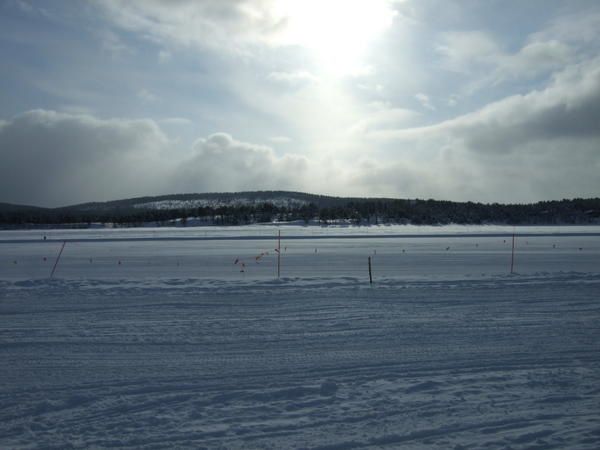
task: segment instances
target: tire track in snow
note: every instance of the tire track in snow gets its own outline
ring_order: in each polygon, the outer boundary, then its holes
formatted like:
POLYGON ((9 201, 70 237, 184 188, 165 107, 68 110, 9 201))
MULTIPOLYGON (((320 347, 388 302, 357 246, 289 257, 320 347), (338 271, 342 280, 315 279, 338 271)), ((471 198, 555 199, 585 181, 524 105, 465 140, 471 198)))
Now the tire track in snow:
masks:
POLYGON ((596 278, 561 274, 523 280, 513 279, 442 283, 390 284, 374 290, 323 284, 315 287, 253 285, 221 291, 169 288, 137 290, 103 286, 72 286, 65 291, 40 284, 33 288, 13 288, 1 298, 0 313, 7 312, 0 328, 3 388, 0 394, 0 443, 3 447, 114 446, 149 448, 160 446, 248 448, 353 448, 407 445, 426 448, 535 446, 550 448, 596 448, 600 442, 597 426, 600 376, 600 336, 596 278))

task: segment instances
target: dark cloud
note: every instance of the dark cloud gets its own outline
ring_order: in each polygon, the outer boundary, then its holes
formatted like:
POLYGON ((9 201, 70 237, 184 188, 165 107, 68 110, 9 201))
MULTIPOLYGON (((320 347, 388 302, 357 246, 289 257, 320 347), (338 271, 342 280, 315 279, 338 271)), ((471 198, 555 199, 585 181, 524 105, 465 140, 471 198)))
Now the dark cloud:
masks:
POLYGON ((170 141, 154 121, 148 120, 99 119, 88 115, 73 115, 36 109, 0 123, 0 154, 2 158, 0 169, 0 201, 45 206, 57 206, 82 202, 108 200, 141 195, 187 192, 222 191, 265 189, 302 189, 304 179, 308 173, 309 161, 304 157, 293 155, 279 156, 269 147, 238 141, 225 133, 216 133, 205 139, 197 140, 187 157, 170 141))
POLYGON ((160 152, 168 143, 167 138, 152 120, 104 120, 85 115, 73 115, 35 109, 0 124, 0 153, 2 160, 0 167, 0 183, 1 201, 49 206, 54 206, 94 200, 107 200, 138 193, 160 192, 160 179, 156 177, 159 166, 165 167, 160 161, 160 152))
MULTIPOLYGON (((375 39, 360 61, 365 69, 362 74, 336 72, 318 45, 347 45, 311 29, 309 10, 306 31, 294 35, 294 21, 271 0, 97 0, 91 9, 58 3, 51 8, 57 20, 43 22, 45 34, 35 34, 41 23, 22 20, 33 16, 15 10, 0 19, 8 65, 3 83, 0 122, 0 201, 50 205, 163 193, 257 189, 287 189, 355 195, 446 198, 456 200, 514 201, 600 195, 600 61, 598 53, 600 15, 595 1, 579 2, 573 6, 553 1, 507 9, 499 6, 466 6, 456 2, 390 2, 399 13, 393 24, 375 39), (73 46, 64 24, 72 17, 72 35, 82 35, 81 47, 73 46), (9 116, 43 104, 67 113, 38 110, 9 116), (525 15, 538 8, 541 16, 525 15), (13 36, 25 37, 26 46, 13 36), (269 141, 272 147, 255 144, 269 141), (131 119, 142 116, 155 120, 131 119)), ((339 10, 340 26, 352 14, 339 10)), ((295 23, 302 32, 306 16, 295 23)))
MULTIPOLYGON (((600 59, 571 67, 558 76, 548 88, 525 95, 513 96, 493 104, 477 112, 447 123, 441 127, 464 141, 470 150, 477 152, 485 152, 508 153, 521 151, 521 146, 534 142, 544 142, 558 140, 575 140, 600 139, 600 59)), ((564 155, 569 155, 565 150, 564 155)))
POLYGON ((371 137, 385 140, 389 149, 385 159, 397 161, 393 164, 378 164, 368 179, 360 178, 361 183, 366 184, 370 178, 376 186, 386 181, 385 188, 388 192, 400 192, 409 195, 429 195, 440 198, 481 200, 488 201, 533 201, 552 198, 596 196, 600 194, 600 60, 593 60, 571 66, 555 76, 552 82, 544 89, 510 97, 490 104, 479 110, 430 127, 374 132, 371 137), (389 169, 396 166, 404 181, 394 181, 389 169), (416 176, 406 175, 407 166, 416 176), (404 161, 398 161, 403 156, 404 161))

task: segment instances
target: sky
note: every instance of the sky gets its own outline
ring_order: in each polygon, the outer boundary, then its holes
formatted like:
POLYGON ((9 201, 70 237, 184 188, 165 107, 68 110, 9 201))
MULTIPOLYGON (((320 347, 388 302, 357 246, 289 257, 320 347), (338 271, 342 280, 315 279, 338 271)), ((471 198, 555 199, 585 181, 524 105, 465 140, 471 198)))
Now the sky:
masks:
POLYGON ((600 3, 596 0, 402 0, 110 0, 66 1, 0 0, 0 202, 52 207, 149 195, 252 190, 290 190, 330 195, 438 199, 460 201, 519 203, 568 198, 600 196, 600 32, 600 3))

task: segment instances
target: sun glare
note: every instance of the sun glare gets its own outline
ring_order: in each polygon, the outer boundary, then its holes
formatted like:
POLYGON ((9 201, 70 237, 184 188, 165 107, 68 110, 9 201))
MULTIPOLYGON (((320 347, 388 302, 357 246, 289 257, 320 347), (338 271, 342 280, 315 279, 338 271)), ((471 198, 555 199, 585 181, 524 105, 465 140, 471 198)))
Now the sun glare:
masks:
POLYGON ((278 15, 284 18, 286 26, 282 38, 286 44, 303 46, 312 52, 322 70, 335 75, 345 75, 364 70, 364 59, 368 49, 373 40, 390 26, 393 20, 394 12, 388 0, 279 0, 276 5, 278 15))

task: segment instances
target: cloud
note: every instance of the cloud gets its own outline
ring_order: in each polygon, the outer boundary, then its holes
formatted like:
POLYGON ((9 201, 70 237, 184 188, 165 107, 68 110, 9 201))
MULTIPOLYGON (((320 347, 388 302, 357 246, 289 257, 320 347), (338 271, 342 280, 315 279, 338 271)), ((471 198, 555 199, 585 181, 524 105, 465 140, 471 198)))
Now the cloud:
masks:
POLYGON ((272 42, 285 24, 285 20, 273 14, 272 0, 235 0, 231 1, 213 0, 177 0, 173 2, 165 2, 161 0, 99 0, 95 3, 119 28, 138 33, 158 42, 170 41, 185 46, 195 45, 207 48, 243 51, 246 45, 272 42))
POLYGON ((600 60, 575 65, 556 75, 550 86, 540 91, 534 91, 525 95, 515 95, 489 105, 474 113, 466 115, 440 125, 439 128, 463 139, 469 149, 476 152, 512 153, 519 150, 521 145, 538 142, 545 142, 559 139, 577 141, 600 138, 600 60))
POLYGON ((496 56, 502 52, 500 47, 493 37, 484 32, 478 31, 442 32, 438 43, 435 47, 436 51, 443 57, 443 63, 448 70, 464 73, 471 71, 476 66, 484 64, 491 64, 496 60, 496 56))
POLYGON ((30 15, 39 15, 49 17, 50 15, 47 10, 42 7, 38 5, 33 6, 29 1, 21 0, 13 0, 10 2, 8 2, 8 5, 17 7, 22 13, 30 15))
POLYGON ((161 124, 169 125, 182 126, 187 126, 192 124, 193 122, 189 119, 181 117, 170 117, 159 120, 161 124))
POLYGON ((497 78, 502 79, 517 78, 521 77, 530 78, 534 78, 540 74, 552 72, 556 69, 564 67, 572 58, 572 51, 570 47, 560 41, 554 40, 547 41, 534 41, 527 44, 513 55, 498 55, 498 61, 497 78))
POLYGON ((159 63, 163 64, 168 62, 172 59, 172 55, 171 52, 168 51, 163 49, 158 52, 158 59, 159 63))
POLYGON ((26 13, 32 13, 34 10, 34 8, 27 2, 23 0, 16 0, 15 3, 19 8, 22 11, 26 13))
POLYGON ((524 95, 514 95, 489 104, 474 112, 429 127, 383 132, 379 136, 396 137, 405 137, 418 134, 450 136, 465 142, 469 148, 475 152, 511 152, 517 149, 519 145, 534 141, 543 141, 562 138, 579 140, 600 137, 600 128, 598 124, 600 116, 600 58, 571 66, 554 76, 552 81, 544 90, 536 90, 524 95))
POLYGON ((366 38, 390 26, 397 13, 392 7, 394 0, 344 2, 339 0, 301 2, 272 0, 176 0, 169 2, 158 0, 95 0, 96 4, 118 28, 138 33, 158 42, 170 41, 185 46, 195 45, 205 48, 232 50, 239 52, 258 44, 273 47, 298 45, 311 48, 316 47, 321 48, 330 40, 338 36, 351 40, 352 47, 362 46, 366 38))
POLYGON ((182 163, 176 171, 173 184, 177 187, 177 191, 193 192, 210 191, 230 191, 267 189, 271 190, 284 189, 299 189, 305 186, 306 179, 309 174, 309 161, 305 157, 288 154, 281 156, 276 155, 273 148, 235 140, 232 136, 226 133, 215 133, 206 138, 197 140, 193 146, 193 156, 182 163))
MULTIPOLYGON (((87 114, 71 114, 40 110, 30 111, 0 122, 0 183, 1 201, 42 205, 59 205, 95 200, 104 200, 162 193, 272 189, 287 189, 343 195, 387 195, 407 198, 422 197, 485 201, 536 201, 542 199, 597 196, 600 180, 600 58, 571 65, 555 75, 546 87, 521 95, 512 95, 467 114, 426 127, 414 127, 418 113, 397 107, 387 102, 374 102, 362 108, 353 126, 350 121, 341 140, 310 140, 319 148, 308 157, 295 153, 281 154, 271 147, 235 139, 229 133, 216 133, 197 140, 188 150, 178 147, 153 120, 103 119, 87 114)), ((187 120, 173 118, 158 122, 165 126, 190 124, 187 120)), ((280 138, 271 141, 275 145, 287 141, 280 138)))
POLYGON ((362 118, 350 127, 351 134, 356 135, 369 135, 371 132, 376 134, 384 130, 392 130, 406 127, 413 124, 416 119, 420 117, 419 113, 409 109, 395 107, 386 102, 371 102, 362 115, 362 118))
POLYGON ((93 111, 88 107, 80 105, 64 104, 58 108, 59 112, 74 115, 92 115, 93 111))
POLYGON ((530 37, 521 48, 514 52, 507 51, 491 34, 479 31, 443 32, 436 48, 437 52, 441 55, 443 67, 451 71, 471 76, 470 90, 474 91, 498 84, 516 80, 527 80, 550 74, 564 67, 575 60, 575 50, 568 45, 545 34, 537 34, 530 37))
POLYGON ((587 49, 592 54, 597 54, 597 45, 600 40, 600 36, 597 31, 600 27, 600 11, 598 11, 596 3, 595 8, 590 8, 562 14, 555 18, 544 28, 532 34, 531 38, 536 41, 550 41, 554 40, 587 49))
POLYGON ((318 82, 318 77, 307 71, 295 71, 293 72, 272 72, 267 76, 267 80, 277 84, 283 85, 292 88, 297 88, 318 82))
POLYGON ((0 183, 1 201, 47 206, 56 206, 86 201, 115 199, 120 197, 153 192, 161 192, 161 183, 157 173, 158 169, 165 166, 161 153, 168 145, 168 139, 152 120, 99 119, 88 115, 75 115, 42 110, 34 110, 22 114, 2 123, 0 127, 0 153, 2 160, 0 167, 0 183))
POLYGON ((144 88, 140 89, 139 89, 137 93, 137 97, 141 100, 146 103, 150 103, 154 102, 158 100, 158 98, 155 94, 148 90, 144 88))
POLYGON ((456 94, 452 94, 447 98, 446 102, 448 106, 453 107, 457 105, 461 97, 456 94))
POLYGON ((286 136, 272 136, 274 137, 270 137, 269 140, 270 141, 276 144, 287 144, 293 141, 292 140, 292 139, 286 136))
POLYGON ((118 34, 110 30, 101 29, 99 30, 95 30, 94 33, 100 41, 102 50, 110 55, 114 59, 116 59, 127 56, 131 56, 134 52, 133 48, 125 44, 118 34))
MULTIPOLYGON (((226 133, 216 133, 196 141, 187 153, 177 148, 153 120, 101 119, 88 115, 69 114, 43 110, 32 110, 0 123, 0 153, 2 160, 0 167, 0 202, 28 204, 42 206, 58 206, 91 201, 101 201, 145 195, 184 192, 223 191, 266 189, 303 189, 310 174, 308 158, 293 154, 277 155, 271 147, 238 141, 226 133)), ((185 119, 167 119, 168 123, 188 123, 185 119)))
MULTIPOLYGON (((437 183, 427 183, 429 192, 436 185, 440 187, 432 196, 494 201, 530 201, 568 196, 597 196, 600 183, 600 58, 592 61, 574 65, 555 75, 553 80, 545 89, 522 95, 514 95, 488 105, 474 112, 428 127, 378 131, 371 134, 386 141, 396 149, 410 149, 411 161, 428 170, 419 176, 431 180, 432 174, 437 183)), ((386 167, 381 176, 385 180, 386 167)))
POLYGON ((415 98, 423 107, 427 109, 434 110, 436 109, 432 104, 430 99, 429 96, 423 93, 416 93, 415 98))

